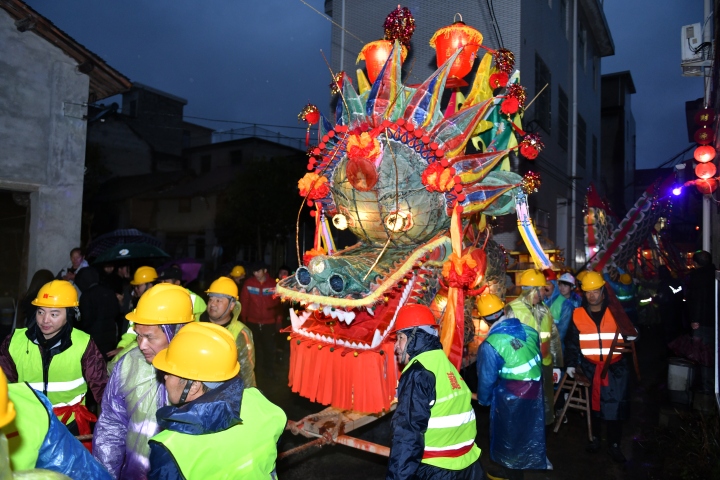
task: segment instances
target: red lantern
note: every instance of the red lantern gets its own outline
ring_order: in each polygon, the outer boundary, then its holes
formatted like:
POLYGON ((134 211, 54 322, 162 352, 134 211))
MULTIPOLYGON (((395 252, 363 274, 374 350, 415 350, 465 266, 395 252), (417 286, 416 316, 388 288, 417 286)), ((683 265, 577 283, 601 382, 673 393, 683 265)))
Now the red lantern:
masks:
POLYGON ((711 161, 706 163, 700 163, 695 166, 695 172, 697 176, 701 179, 708 179, 715 176, 717 170, 715 165, 711 161))
POLYGON ((714 142, 715 136, 713 130, 709 127, 702 127, 695 131, 694 138, 695 142, 701 145, 708 145, 714 142))
POLYGON ((435 32, 430 41, 430 46, 436 50, 436 57, 438 66, 440 66, 460 48, 464 47, 450 69, 447 84, 452 87, 464 86, 468 84, 462 80, 471 70, 479 48, 482 43, 483 37, 481 33, 475 29, 467 25, 460 20, 450 25, 442 28, 435 32))
POLYGON ((698 111, 694 118, 696 124, 702 126, 709 126, 714 122, 715 116, 714 110, 709 108, 705 108, 698 111))
POLYGON ((710 194, 717 189, 718 183, 715 178, 711 178, 707 179, 702 179, 696 180, 695 184, 699 192, 703 194, 710 194))
POLYGON ((706 163, 712 161, 715 157, 716 153, 715 148, 709 145, 702 145, 697 147, 694 152, 694 156, 695 160, 701 163, 706 163))
MULTIPOLYGON (((365 45, 357 57, 357 61, 364 60, 366 63, 366 68, 369 82, 373 84, 389 57, 392 51, 393 43, 387 40, 376 40, 365 45)), ((402 50, 401 57, 401 61, 404 61, 407 55, 407 47, 401 46, 402 50)))

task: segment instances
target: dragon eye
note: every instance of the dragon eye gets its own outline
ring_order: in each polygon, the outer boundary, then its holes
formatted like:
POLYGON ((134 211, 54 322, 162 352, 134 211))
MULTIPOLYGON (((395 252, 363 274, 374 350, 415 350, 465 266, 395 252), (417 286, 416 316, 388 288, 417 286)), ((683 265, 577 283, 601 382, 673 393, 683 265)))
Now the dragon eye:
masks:
POLYGON ((334 274, 328 279, 330 287, 334 292, 339 293, 343 291, 345 286, 345 281, 340 275, 334 274))
POLYGON ((311 280, 311 275, 309 271, 306 267, 300 267, 296 272, 295 276, 299 284, 306 286, 310 284, 311 280))

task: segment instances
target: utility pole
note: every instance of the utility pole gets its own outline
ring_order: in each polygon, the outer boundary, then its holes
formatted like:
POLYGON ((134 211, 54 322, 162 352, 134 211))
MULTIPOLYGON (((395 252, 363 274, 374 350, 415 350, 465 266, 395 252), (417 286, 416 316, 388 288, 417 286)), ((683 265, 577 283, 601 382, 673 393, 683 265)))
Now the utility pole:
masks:
MULTIPOLYGON (((711 198, 712 192, 703 196, 702 223, 702 249, 708 252, 711 251, 710 241, 711 231, 710 218, 711 198)), ((703 41, 712 44, 713 38, 713 31, 712 33, 713 22, 710 17, 715 15, 712 11, 712 0, 704 0, 703 30, 703 41)), ((709 108, 710 94, 712 87, 712 63, 708 71, 708 67, 703 67, 704 81, 705 86, 704 93, 704 100, 705 108, 709 108)), ((713 52, 711 47, 706 51, 713 52)))

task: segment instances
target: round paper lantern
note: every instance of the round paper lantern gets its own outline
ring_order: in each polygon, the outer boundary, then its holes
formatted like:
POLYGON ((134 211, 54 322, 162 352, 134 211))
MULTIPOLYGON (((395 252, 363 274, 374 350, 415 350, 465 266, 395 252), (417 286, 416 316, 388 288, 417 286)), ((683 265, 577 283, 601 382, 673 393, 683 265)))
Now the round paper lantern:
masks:
MULTIPOLYGON (((358 55, 357 62, 363 59, 366 63, 366 69, 370 83, 374 83, 390 55, 394 44, 388 40, 376 40, 365 45, 358 55)), ((400 60, 404 61, 407 55, 407 48, 401 45, 402 51, 400 60)))
POLYGON ((435 32, 429 43, 432 48, 436 49, 437 66, 440 66, 460 48, 465 47, 454 62, 449 72, 449 78, 461 79, 467 75, 471 70, 479 48, 482 43, 483 37, 480 32, 461 21, 458 21, 435 32))
POLYGON ((708 145, 714 142, 715 136, 712 128, 704 126, 695 131, 694 138, 695 142, 701 145, 708 145))
POLYGON ((715 165, 711 162, 701 163, 695 166, 695 172, 698 178, 703 179, 708 179, 715 176, 717 170, 715 165))
POLYGON ((697 147, 694 152, 694 156, 695 160, 701 163, 706 163, 712 161, 715 157, 716 153, 715 148, 709 145, 702 145, 697 147))
POLYGON ((703 194, 710 194, 716 190, 718 184, 715 178, 710 178, 708 179, 700 179, 696 181, 696 186, 699 192, 703 194))
POLYGON ((702 126, 709 126, 714 122, 715 116, 714 110, 709 108, 705 108, 698 111, 694 118, 696 124, 702 126))

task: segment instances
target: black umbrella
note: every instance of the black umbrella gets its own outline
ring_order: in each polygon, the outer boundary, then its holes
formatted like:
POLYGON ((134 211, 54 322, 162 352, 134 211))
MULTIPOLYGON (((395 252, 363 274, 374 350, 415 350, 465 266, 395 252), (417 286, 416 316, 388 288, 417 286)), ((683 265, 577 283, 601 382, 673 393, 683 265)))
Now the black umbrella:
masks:
POLYGON ((109 249, 114 246, 128 244, 148 244, 158 247, 161 245, 161 241, 150 235, 135 229, 120 229, 101 235, 91 242, 86 251, 86 257, 92 258, 97 257, 109 249))
POLYGON ((104 252, 93 261, 93 264, 111 263, 134 260, 156 259, 167 258, 171 256, 158 247, 153 245, 142 243, 131 243, 129 244, 115 245, 104 252))

